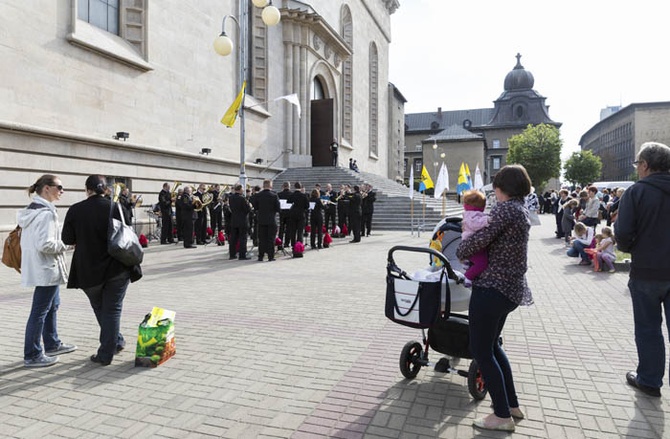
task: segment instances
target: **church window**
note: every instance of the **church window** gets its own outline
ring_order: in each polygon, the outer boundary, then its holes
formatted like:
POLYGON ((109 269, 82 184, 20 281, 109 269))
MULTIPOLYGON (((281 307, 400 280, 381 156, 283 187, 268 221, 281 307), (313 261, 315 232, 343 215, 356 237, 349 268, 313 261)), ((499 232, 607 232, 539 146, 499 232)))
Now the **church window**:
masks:
POLYGON ((497 149, 500 148, 500 139, 493 139, 492 143, 492 147, 493 149, 497 149))
POLYGON ((415 174, 418 173, 422 173, 423 163, 422 159, 418 158, 420 159, 414 159, 414 170, 415 174))
POLYGON ((79 19, 87 22, 94 26, 114 34, 119 35, 119 0, 78 0, 78 4, 77 15, 79 19))
POLYGON ((492 169, 495 170, 499 170, 501 167, 501 157, 499 156, 492 156, 492 169))
POLYGON ((517 119, 518 118, 522 118, 524 115, 524 110, 523 106, 519 105, 520 106, 517 106, 515 111, 517 119))
POLYGON ((437 130, 439 127, 439 123, 435 121, 433 121, 430 126, 431 130, 437 130))
MULTIPOLYGON (((353 64, 352 55, 343 61, 342 68, 342 136, 351 143, 353 138, 353 64)), ((342 30, 342 37, 349 46, 353 48, 353 28, 352 15, 350 9, 345 5, 342 10, 341 26, 342 30)))
POLYGON ((379 67, 378 52, 376 44, 374 42, 370 45, 369 62, 369 147, 369 156, 378 157, 378 144, 379 92, 379 67))

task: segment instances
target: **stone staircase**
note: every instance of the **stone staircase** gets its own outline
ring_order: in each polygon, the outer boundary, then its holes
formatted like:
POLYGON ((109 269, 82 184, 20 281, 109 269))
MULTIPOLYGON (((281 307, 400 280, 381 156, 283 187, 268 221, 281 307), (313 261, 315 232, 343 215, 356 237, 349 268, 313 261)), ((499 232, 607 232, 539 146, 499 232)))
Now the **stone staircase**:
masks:
MULTIPOLYGON (((363 172, 358 173, 346 168, 334 167, 307 167, 303 168, 289 168, 274 178, 274 189, 279 192, 283 183, 287 181, 291 183, 291 191, 293 183, 297 181, 302 182, 308 194, 318 182, 324 190, 327 183, 332 184, 334 190, 339 190, 340 184, 359 185, 367 183, 372 185, 377 194, 377 200, 374 206, 372 230, 411 230, 411 213, 409 193, 409 188, 394 181, 375 174, 363 172)), ((414 227, 424 222, 423 205, 425 201, 425 222, 424 231, 432 231, 433 227, 442 219, 442 201, 421 194, 414 191, 414 227)), ((462 215, 462 206, 452 200, 447 200, 445 212, 447 216, 462 215)))

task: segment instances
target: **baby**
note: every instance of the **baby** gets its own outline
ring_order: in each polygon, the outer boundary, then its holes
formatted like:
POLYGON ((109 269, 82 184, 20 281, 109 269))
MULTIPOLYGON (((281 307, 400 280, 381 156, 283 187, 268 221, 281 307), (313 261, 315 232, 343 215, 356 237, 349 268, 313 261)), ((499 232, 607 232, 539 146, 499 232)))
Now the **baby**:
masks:
MULTIPOLYGON (((462 225, 462 239, 467 239, 475 232, 487 226, 489 219, 488 214, 484 213, 486 202, 485 194, 477 190, 471 190, 464 192, 463 203, 464 209, 462 225)), ((465 273, 465 286, 471 286, 473 280, 487 268, 488 264, 488 258, 487 249, 482 249, 471 257, 469 261, 469 266, 465 273)))

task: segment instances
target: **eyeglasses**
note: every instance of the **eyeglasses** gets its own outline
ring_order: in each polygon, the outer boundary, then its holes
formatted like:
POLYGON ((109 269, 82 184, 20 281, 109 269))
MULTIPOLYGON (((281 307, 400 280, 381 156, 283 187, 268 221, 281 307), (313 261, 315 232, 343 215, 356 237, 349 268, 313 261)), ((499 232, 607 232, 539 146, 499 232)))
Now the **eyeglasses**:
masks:
POLYGON ((56 187, 58 190, 59 191, 64 191, 64 189, 62 185, 49 185, 52 187, 56 187))

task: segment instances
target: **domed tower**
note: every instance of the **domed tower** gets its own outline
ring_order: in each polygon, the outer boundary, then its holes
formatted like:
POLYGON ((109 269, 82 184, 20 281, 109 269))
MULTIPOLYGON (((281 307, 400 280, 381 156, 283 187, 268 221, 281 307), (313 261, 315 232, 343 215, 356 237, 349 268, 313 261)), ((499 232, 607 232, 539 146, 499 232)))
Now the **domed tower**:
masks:
POLYGON ((545 104, 545 97, 533 90, 534 80, 532 73, 526 70, 520 62, 521 54, 516 54, 517 62, 515 66, 506 76, 504 82, 504 91, 494 103, 494 114, 488 125, 499 127, 524 127, 531 124, 547 123, 558 127, 562 124, 552 121, 548 114, 548 108, 545 104))

